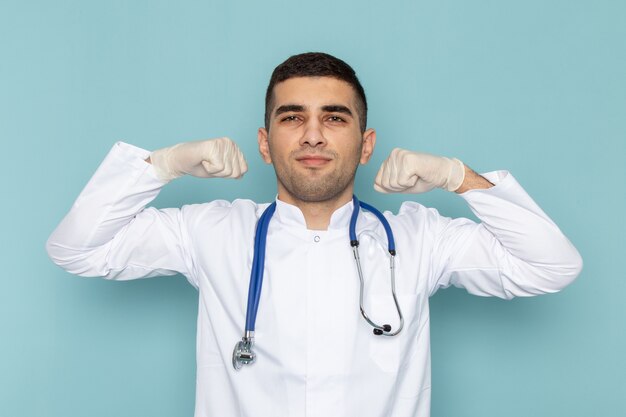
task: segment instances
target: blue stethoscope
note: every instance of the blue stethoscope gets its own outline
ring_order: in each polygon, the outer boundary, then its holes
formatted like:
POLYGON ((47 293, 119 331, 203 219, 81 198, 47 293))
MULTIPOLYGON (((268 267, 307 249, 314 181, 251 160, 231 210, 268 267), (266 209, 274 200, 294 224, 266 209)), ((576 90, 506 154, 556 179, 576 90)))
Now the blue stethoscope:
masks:
MULTIPOLYGON (((353 210, 350 221, 349 230, 350 244, 352 248, 360 282, 360 310, 363 317, 372 327, 374 335, 394 336, 400 333, 404 324, 403 316, 396 296, 395 285, 395 244, 393 235, 390 225, 382 213, 372 206, 359 200, 353 195, 353 210), (400 321, 398 329, 393 332, 390 324, 379 325, 369 318, 363 307, 364 289, 364 281, 358 249, 359 243, 356 233, 356 224, 360 208, 367 210, 374 214, 382 224, 386 232, 388 243, 388 251, 390 255, 390 270, 392 295, 400 321)), ((242 366, 254 363, 256 359, 256 355, 252 349, 254 345, 254 336, 256 317, 259 304, 263 279, 264 261, 268 227, 276 208, 276 202, 272 202, 265 210, 257 223, 255 235, 253 260, 248 295, 245 330, 242 340, 236 343, 233 353, 232 362, 235 370, 239 370, 242 366)))

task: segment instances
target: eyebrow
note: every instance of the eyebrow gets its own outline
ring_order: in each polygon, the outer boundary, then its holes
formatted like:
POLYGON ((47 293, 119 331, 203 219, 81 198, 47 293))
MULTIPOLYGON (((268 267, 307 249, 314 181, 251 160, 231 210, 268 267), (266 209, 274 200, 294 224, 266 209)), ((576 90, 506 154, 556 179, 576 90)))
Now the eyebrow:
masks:
POLYGON ((352 117, 353 115, 350 109, 347 107, 343 105, 327 105, 322 107, 323 112, 340 113, 348 115, 352 117))
POLYGON ((284 113, 291 112, 303 112, 305 109, 305 107, 301 105, 291 104, 286 104, 288 105, 283 105, 278 107, 275 112, 275 116, 277 116, 284 113))
MULTIPOLYGON (((295 104, 285 104, 287 105, 282 105, 277 108, 274 115, 276 117, 283 113, 292 112, 302 112, 306 110, 306 106, 295 104)), ((350 109, 343 105, 335 104, 333 105, 325 105, 321 107, 322 111, 327 112, 340 113, 348 115, 354 117, 350 109)))

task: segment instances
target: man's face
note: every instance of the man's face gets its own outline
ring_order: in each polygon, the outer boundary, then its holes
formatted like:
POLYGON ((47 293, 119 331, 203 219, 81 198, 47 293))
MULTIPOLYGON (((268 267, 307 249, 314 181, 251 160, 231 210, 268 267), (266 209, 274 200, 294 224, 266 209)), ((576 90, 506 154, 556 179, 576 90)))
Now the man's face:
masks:
POLYGON ((259 150, 265 162, 273 164, 277 175, 279 198, 289 203, 304 202, 319 202, 337 199, 344 201, 351 199, 355 172, 359 163, 366 164, 371 155, 375 144, 375 132, 371 128, 361 133, 357 114, 355 93, 352 87, 346 82, 329 77, 298 77, 276 84, 274 88, 274 105, 270 114, 269 132, 264 128, 260 128, 258 134, 259 150))

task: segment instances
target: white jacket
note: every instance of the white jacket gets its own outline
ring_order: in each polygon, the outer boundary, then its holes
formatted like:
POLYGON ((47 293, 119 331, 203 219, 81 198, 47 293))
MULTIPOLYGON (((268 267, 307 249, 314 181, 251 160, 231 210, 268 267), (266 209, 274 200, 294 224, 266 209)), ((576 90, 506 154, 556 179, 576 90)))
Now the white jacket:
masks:
MULTIPOLYGON (((196 417, 263 417, 298 416, 429 417, 431 385, 428 300, 438 289, 454 285, 476 295, 508 298, 555 292, 569 284, 580 272, 583 263, 576 249, 507 171, 484 174, 496 187, 461 194, 482 223, 443 217, 436 211, 413 202, 404 202, 398 214, 384 213, 394 232, 397 250, 396 288, 406 323, 403 331, 396 337, 374 336, 359 312, 359 283, 347 234, 352 202, 336 210, 326 231, 307 230, 301 210, 279 200, 268 231, 264 281, 255 332, 257 362, 236 372, 231 365, 232 349, 243 333, 256 221, 267 206, 247 200, 219 201, 162 210, 144 207, 154 199, 163 185, 155 176, 152 166, 144 161, 150 152, 117 142, 46 244, 52 261, 73 274, 123 280, 180 273, 199 291, 197 362, 196 417)), ((367 283, 366 309, 375 321, 396 327, 398 321, 389 286, 389 265, 384 228, 372 214, 361 212, 356 233, 362 233, 360 254, 367 283)))

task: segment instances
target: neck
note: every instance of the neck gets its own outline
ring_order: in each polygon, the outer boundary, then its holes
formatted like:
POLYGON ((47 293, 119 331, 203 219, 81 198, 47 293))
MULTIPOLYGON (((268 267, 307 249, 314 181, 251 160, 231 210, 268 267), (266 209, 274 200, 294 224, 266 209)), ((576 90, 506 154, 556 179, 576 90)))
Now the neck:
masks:
POLYGON ((303 214, 306 222, 307 229, 312 230, 327 230, 333 213, 340 207, 348 203, 352 198, 352 189, 350 188, 338 196, 329 200, 318 202, 309 202, 298 199, 285 192, 279 192, 278 199, 299 208, 303 214))

